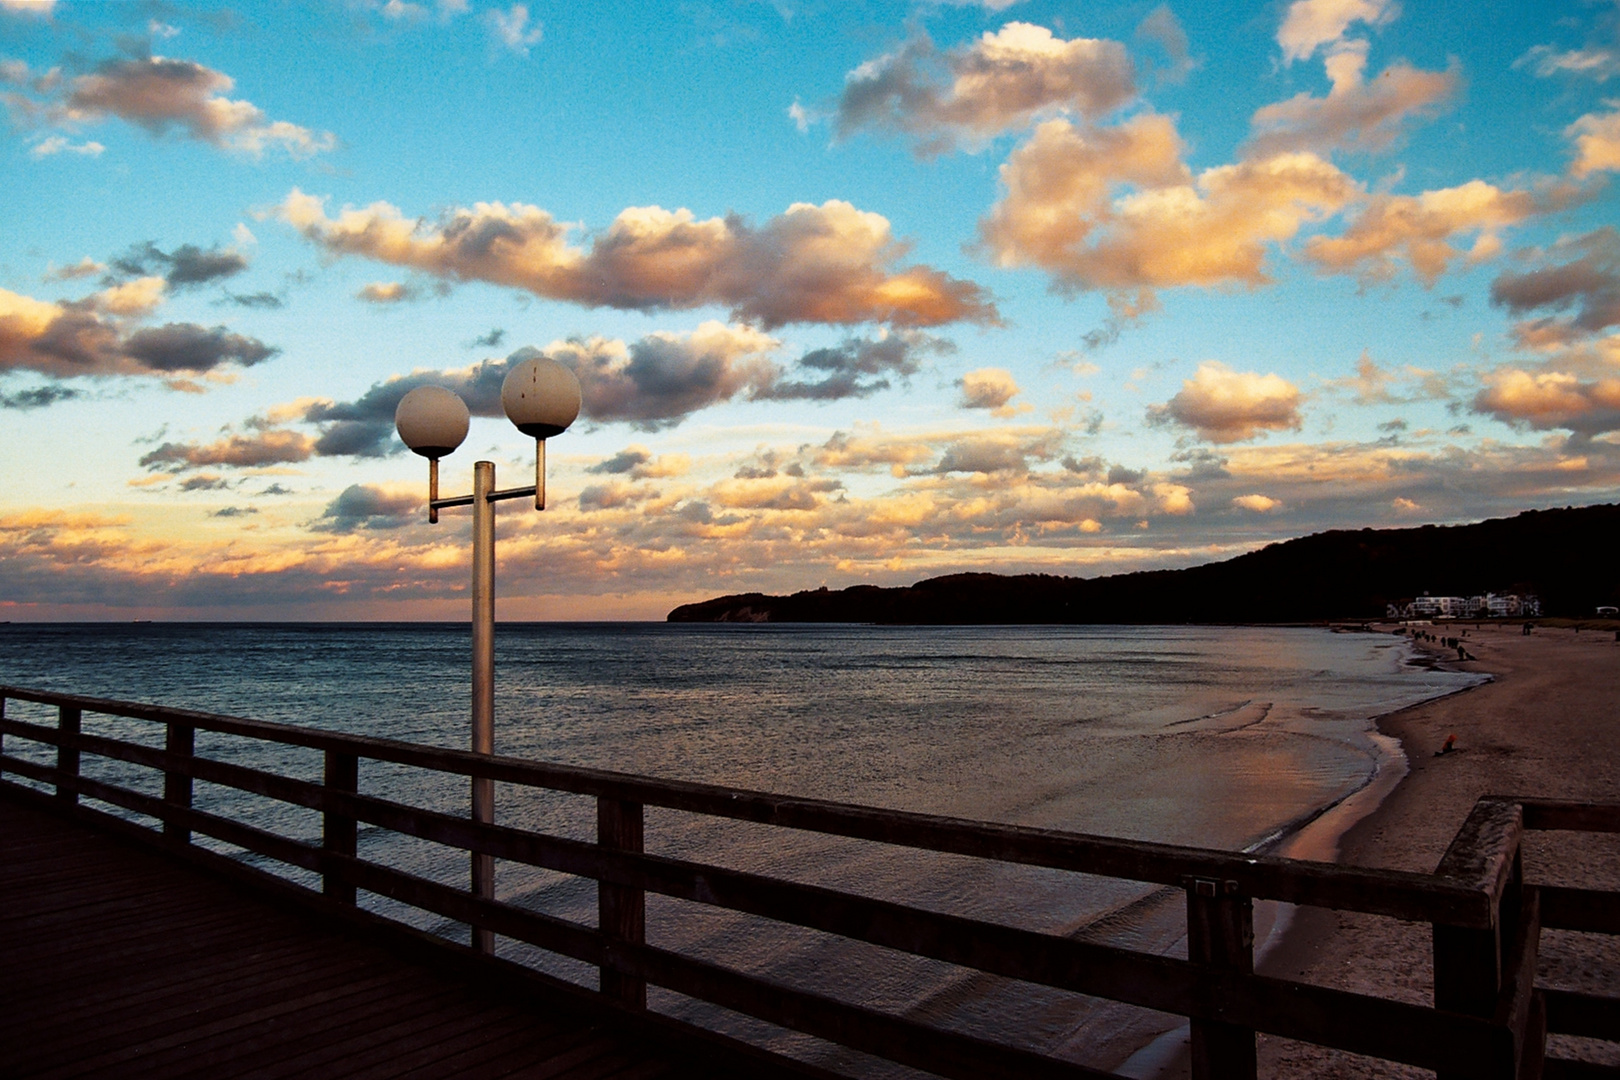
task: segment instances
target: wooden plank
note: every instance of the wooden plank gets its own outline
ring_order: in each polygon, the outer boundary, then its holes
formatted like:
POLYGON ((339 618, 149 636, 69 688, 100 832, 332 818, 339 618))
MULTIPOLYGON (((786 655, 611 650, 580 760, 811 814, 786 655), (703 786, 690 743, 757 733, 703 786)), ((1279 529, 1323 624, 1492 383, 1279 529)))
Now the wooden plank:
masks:
POLYGON ((394 966, 390 983, 372 992, 351 996, 344 994, 331 1003, 298 1009, 233 1033, 219 1035, 178 1048, 173 1062, 142 1061, 124 1073, 128 1080, 140 1080, 145 1075, 157 1080, 210 1080, 221 1075, 235 1076, 245 1067, 267 1059, 287 1060, 311 1048, 339 1039, 356 1030, 367 1030, 385 1025, 399 1012, 410 1013, 429 1007, 445 992, 442 986, 421 987, 419 974, 394 966), (229 1069, 219 1067, 228 1061, 229 1069))
POLYGON ((453 1034, 441 1035, 434 1041, 380 1061, 367 1062, 351 1071, 341 1071, 336 1066, 327 1074, 333 1080, 380 1080, 411 1075, 433 1075, 432 1070, 443 1069, 443 1063, 470 1047, 493 1046, 498 1053, 516 1044, 528 1043, 541 1047, 554 1046, 561 1050, 599 1035, 597 1028, 583 1028, 536 1040, 529 1022, 497 1017, 493 1022, 474 1027, 465 1023, 453 1034))
MULTIPOLYGON (((468 1046, 476 1047, 481 1057, 504 1054, 516 1047, 529 1047, 512 1060, 522 1064, 536 1059, 534 1054, 545 1051, 535 1037, 541 1032, 557 1032, 559 1022, 566 1024, 568 1036, 593 1032, 592 1021, 581 1021, 578 1000, 565 1004, 553 995, 542 999, 551 1002, 540 1016, 531 1011, 516 1011, 473 995, 451 1008, 463 1014, 458 1022, 453 1017, 443 1032, 468 1046)), ((216 1039, 205 1059, 228 1059, 240 1065, 240 1051, 244 1049, 262 1065, 268 1058, 309 1053, 319 1045, 335 1051, 343 1048, 349 1055, 343 1072, 354 1072, 376 1061, 354 1042, 358 1021, 376 1030, 400 1025, 400 1009, 383 997, 368 1005, 339 1014, 339 1022, 316 1037, 282 1037, 291 1029, 282 1016, 268 1022, 276 1036, 265 1035, 263 1046, 254 1047, 248 1038, 224 1037, 216 1039)), ((725 1039, 711 1035, 682 1037, 684 1041, 708 1056, 730 1053, 733 1061, 754 1061, 759 1067, 737 1075, 762 1076, 788 1075, 821 1076, 822 1072, 752 1051, 742 1056, 725 1039)), ((497 958, 481 958, 466 971, 479 970, 491 989, 499 987, 504 1001, 527 1000, 548 981, 537 973, 525 971, 497 958)), ((150 1052, 136 1065, 110 1070, 122 1075, 131 1074, 137 1067, 167 1077, 182 1073, 187 1069, 201 1069, 208 1063, 194 1054, 195 1038, 165 1047, 146 1047, 150 1052)), ((246 897, 239 890, 197 877, 205 892, 217 893, 232 906, 250 905, 256 914, 249 922, 250 926, 265 917, 279 929, 290 924, 303 940, 311 940, 307 923, 284 915, 246 897)), ((257 880, 260 872, 196 848, 184 848, 185 857, 209 866, 219 865, 244 881, 257 880)), ((117 836, 125 835, 164 850, 162 835, 132 827, 116 819, 106 819, 106 826, 117 836)), ((155 1004, 162 1008, 181 1009, 183 998, 171 996, 180 988, 145 996, 135 995, 127 998, 132 1008, 155 1004)), ((313 910, 324 910, 321 896, 270 878, 265 882, 271 895, 309 896, 313 910)), ((418 968, 400 986, 420 1001, 437 1000, 436 991, 423 990, 424 969, 418 968)), ((339 941, 329 935, 316 935, 313 940, 332 943, 320 946, 342 952, 358 949, 362 953, 381 956, 374 947, 339 941)), ((425 948, 426 936, 403 928, 390 929, 385 940, 413 943, 411 948, 425 948)), ((374 915, 347 907, 342 921, 355 920, 357 926, 374 927, 380 933, 383 924, 374 915)), ((292 1018, 298 1027, 307 1031, 310 1022, 317 1023, 332 1013, 332 1007, 322 1006, 292 1018)), ((670 1021, 652 1017, 655 1022, 638 1021, 642 1041, 651 1038, 651 1029, 659 1029, 656 1039, 663 1040, 670 1021)), ((0 834, 12 835, 13 803, 0 799, 0 834)), ((6 1033, 18 1019, 17 1013, 0 1010, 0 1043, 11 1044, 6 1033)), ((218 1000, 217 984, 210 979, 195 985, 199 993, 214 1000, 204 1002, 204 1008, 218 1000)), ((442 959, 459 958, 464 951, 445 942, 432 947, 442 959)), ((259 978, 260 994, 248 997, 278 996, 281 990, 270 980, 259 978)), ((80 808, 71 816, 100 823, 103 819, 98 811, 80 808)), ((459 1060, 445 1060, 438 1075, 458 1075, 459 1060)), ((442 1058, 442 1040, 433 1046, 416 1044, 433 1058, 442 1058)), ((126 862, 130 856, 101 842, 101 855, 111 854, 126 862)), ((417 1040, 417 1033, 428 1025, 424 1022, 398 1041, 406 1044, 417 1040)), ((164 874, 177 872, 173 866, 158 862, 150 864, 164 874)), ((241 1027, 238 1020, 234 1029, 240 1035, 253 1036, 255 1029, 241 1027)), ((0 965, 10 972, 9 957, 0 946, 0 965)), ((724 1069, 705 1070, 704 1075, 732 1075, 724 1069)), ((246 969, 251 981, 262 973, 256 969, 246 969)), ((234 1063, 222 1074, 234 1075, 237 1070, 234 1063)), ((24 803, 37 804, 37 800, 23 795, 24 803)), ((453 966, 459 971, 465 965, 458 959, 453 966)), ((53 1062, 52 1066, 59 1072, 62 1064, 53 1062)), ((27 811, 21 811, 26 817, 38 817, 27 811)), ((117 994, 117 989, 99 984, 117 994)), ((320 1075, 337 1075, 321 1070, 320 1075)), ((248 950, 257 956, 259 950, 248 950)))
MULTIPOLYGON (((244 1034, 251 1038, 251 1032, 243 1032, 268 1021, 298 1015, 319 1015, 322 1008, 334 1002, 367 1002, 375 995, 386 994, 401 976, 397 972, 373 977, 359 983, 300 995, 236 1013, 208 1024, 189 1026, 184 1030, 137 1044, 125 1044, 116 1049, 78 1060, 70 1065, 38 1073, 38 1080, 59 1080, 83 1072, 109 1072, 115 1069, 123 1075, 135 1061, 146 1062, 178 1049, 194 1060, 218 1046, 233 1047, 239 1052, 246 1051, 244 1034)), ((266 1040, 262 1037, 252 1041, 261 1047, 266 1040)))
POLYGON ((308 1040, 299 1047, 299 1053, 260 1067, 237 1073, 235 1080, 275 1080, 290 1076, 331 1076, 341 1062, 361 1056, 374 1060, 383 1052, 391 1063, 396 1061, 402 1050, 436 1041, 439 1033, 474 1020, 483 1028, 489 1027, 477 1009, 441 989, 439 993, 419 998, 412 1006, 398 1008, 381 1023, 362 1026, 349 1025, 325 1038, 308 1040))

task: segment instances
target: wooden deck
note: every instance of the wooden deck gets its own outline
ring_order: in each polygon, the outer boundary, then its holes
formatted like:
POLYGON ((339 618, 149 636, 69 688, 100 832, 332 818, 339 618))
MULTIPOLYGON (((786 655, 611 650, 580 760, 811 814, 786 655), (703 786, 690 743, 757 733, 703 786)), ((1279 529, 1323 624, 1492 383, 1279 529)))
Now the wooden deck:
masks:
POLYGON ((726 1074, 714 1061, 694 1061, 614 1018, 568 1001, 513 1001, 511 993, 484 990, 256 898, 228 882, 32 808, 0 799, 0 1076, 49 1078, 89 1076, 146 1077, 404 1077, 557 1078, 561 1080, 677 1080, 726 1074))

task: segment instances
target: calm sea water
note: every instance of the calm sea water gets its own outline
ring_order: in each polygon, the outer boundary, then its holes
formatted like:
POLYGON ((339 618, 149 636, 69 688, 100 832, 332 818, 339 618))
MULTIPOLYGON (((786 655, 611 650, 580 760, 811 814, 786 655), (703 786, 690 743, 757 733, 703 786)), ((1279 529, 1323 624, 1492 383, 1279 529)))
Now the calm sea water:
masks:
MULTIPOLYGON (((1480 677, 1415 666, 1398 638, 1304 628, 747 626, 638 624, 505 624, 497 631, 497 752, 531 758, 956 816, 1238 850, 1258 848, 1366 783, 1383 753, 1368 732, 1375 715, 1473 684, 1480 677)), ((0 683, 180 706, 445 746, 467 745, 469 637, 463 625, 50 625, 0 624, 0 683)), ((1179 920, 1167 893, 1139 886, 648 810, 648 849, 847 889, 1014 925, 1176 951, 1179 920)), ((1100 1019, 1064 994, 1035 991, 767 922, 649 898, 649 940, 915 1016, 1083 1057, 1100 1019)), ((565 876, 501 864, 497 885, 502 898, 586 923, 595 921, 595 886, 565 876)), ((595 826, 590 801, 500 786, 496 795, 501 822, 589 838, 595 826)), ((465 813, 465 783, 367 762, 363 790, 465 813)), ((198 806, 313 840, 320 834, 316 815, 200 784, 198 806)), ((466 865, 438 846, 365 830, 363 853, 446 882, 463 883, 466 865)), ((199 753, 317 779, 319 756, 199 733, 199 753)), ((667 994, 654 1005, 806 1054, 819 1053, 801 1041, 667 994)), ((87 720, 87 728, 158 744, 160 732, 135 722, 87 720)), ((113 762, 86 769, 158 793, 158 785, 113 762)), ((559 974, 590 983, 591 971, 505 946, 559 974)), ((384 899, 366 903, 398 915, 384 899)))

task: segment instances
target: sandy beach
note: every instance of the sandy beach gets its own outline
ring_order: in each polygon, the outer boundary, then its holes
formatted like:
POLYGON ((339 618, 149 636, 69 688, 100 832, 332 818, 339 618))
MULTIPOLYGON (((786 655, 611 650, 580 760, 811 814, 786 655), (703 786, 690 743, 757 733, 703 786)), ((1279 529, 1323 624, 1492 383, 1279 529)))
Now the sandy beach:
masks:
MULTIPOLYGON (((1283 854, 1365 866, 1427 872, 1433 869, 1478 797, 1489 794, 1612 800, 1620 797, 1620 645, 1613 632, 1541 628, 1524 637, 1517 626, 1436 628, 1440 636, 1456 636, 1466 628, 1465 647, 1478 659, 1457 666, 1493 674, 1493 682, 1388 715, 1379 721, 1380 731, 1398 741, 1406 757, 1406 772, 1372 811, 1340 835, 1317 831, 1283 854), (1457 736, 1454 752, 1435 755, 1452 733, 1457 736)), ((1264 973, 1416 1003, 1433 1001, 1429 926, 1317 909, 1302 909, 1261 962, 1264 973)), ((1526 877, 1533 882, 1620 889, 1620 835, 1529 834, 1525 850, 1526 877)), ((1620 965, 1620 941, 1549 930, 1543 938, 1539 983, 1614 992, 1620 965)), ((1431 1073, 1261 1036, 1261 1075, 1279 1077, 1417 1077, 1431 1073)), ((1620 1065, 1620 1046, 1587 1040, 1555 1040, 1554 1052, 1620 1065)), ((1455 650, 1424 644, 1436 660, 1455 664, 1455 650)))

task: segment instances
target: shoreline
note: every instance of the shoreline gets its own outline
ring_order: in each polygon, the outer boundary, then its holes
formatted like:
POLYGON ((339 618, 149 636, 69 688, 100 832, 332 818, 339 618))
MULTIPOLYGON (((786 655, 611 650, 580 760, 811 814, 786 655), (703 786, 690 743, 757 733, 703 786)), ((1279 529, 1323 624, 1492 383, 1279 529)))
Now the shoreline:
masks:
MULTIPOLYGON (((1254 850, 1284 858, 1337 863, 1348 834, 1379 811, 1412 770, 1403 741, 1385 729, 1401 714, 1486 688, 1500 677, 1496 672, 1474 670, 1484 681, 1449 691, 1368 719, 1368 735, 1379 751, 1375 767, 1365 783, 1302 820, 1284 826, 1274 838, 1254 850)), ((1277 901, 1258 900, 1254 903, 1255 971, 1275 975, 1274 968, 1291 969, 1330 929, 1311 916, 1331 913, 1277 901)), ((1191 1030, 1185 1022, 1148 1042, 1114 1067, 1120 1076, 1140 1080, 1171 1080, 1188 1074, 1191 1030)), ((1407 638, 1411 651, 1404 664, 1441 650, 1407 638)), ((1446 670, 1466 671, 1443 654, 1428 656, 1428 663, 1446 670)), ((1328 625, 1333 632, 1370 632, 1360 629, 1344 630, 1328 625)))
MULTIPOLYGON (((1529 637, 1507 628, 1458 624, 1450 633, 1461 636, 1475 660, 1460 662, 1436 643, 1415 643, 1450 668, 1491 674, 1489 681, 1377 717, 1376 730, 1399 747, 1407 769, 1366 812, 1357 816, 1317 854, 1291 855, 1366 867, 1431 872, 1477 799, 1486 794, 1603 799, 1620 798, 1620 640, 1571 628, 1541 626, 1529 637), (1458 737, 1456 752, 1435 754, 1451 733, 1458 737)), ((1433 1001, 1430 927, 1320 908, 1300 908, 1274 943, 1257 952, 1257 970, 1270 975, 1426 1005, 1433 1001)), ((1523 848, 1527 880, 1613 889, 1620 886, 1620 839, 1592 834, 1528 834, 1523 848)), ((1541 981, 1581 988, 1620 968, 1620 942, 1588 940, 1589 935, 1556 935, 1543 939, 1541 981)), ((1334 1051, 1263 1036, 1258 1041, 1262 1074, 1281 1077, 1362 1076, 1371 1062, 1334 1051)), ((1386 1063, 1377 1075, 1396 1077, 1431 1075, 1386 1063)), ((1620 1059, 1620 1046, 1598 1044, 1593 1060, 1620 1059)))

